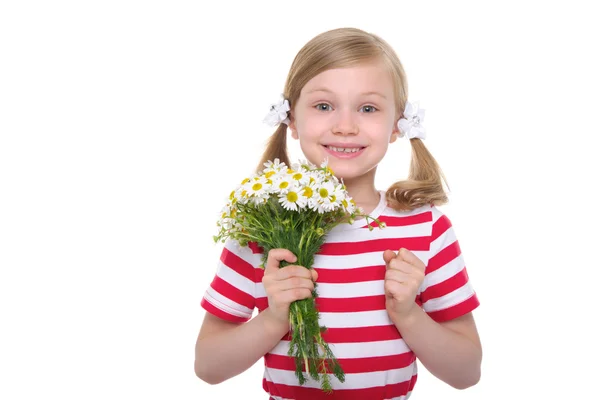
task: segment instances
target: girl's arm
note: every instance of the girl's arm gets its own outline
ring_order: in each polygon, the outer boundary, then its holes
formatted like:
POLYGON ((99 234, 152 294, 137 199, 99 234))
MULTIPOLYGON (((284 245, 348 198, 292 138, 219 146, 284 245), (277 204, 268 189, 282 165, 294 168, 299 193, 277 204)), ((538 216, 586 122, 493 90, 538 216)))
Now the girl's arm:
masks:
MULTIPOLYGON (((403 248, 396 254, 388 249, 383 254, 387 267, 384 285, 386 296, 386 307, 391 320, 399 331, 403 339, 427 369, 434 375, 455 388, 462 389, 475 385, 479 381, 482 355, 481 343, 471 312, 444 322, 436 322, 416 303, 415 298, 419 288, 424 280, 426 267, 422 261, 411 252, 403 248)), ((461 302, 471 308, 477 301, 475 296, 461 302)), ((456 274, 459 279, 466 279, 465 274, 456 274)), ((433 300, 429 299, 424 306, 433 300)), ((445 285, 438 283, 437 287, 445 285)))
POLYGON ((318 276, 317 272, 298 265, 288 265, 279 269, 280 261, 295 262, 297 257, 287 249, 273 249, 269 252, 262 281, 268 300, 268 307, 248 322, 238 323, 229 322, 207 313, 200 331, 196 345, 194 365, 196 376, 210 384, 218 384, 246 370, 273 348, 289 330, 289 308, 291 303, 297 300, 313 297, 314 283, 318 276))
POLYGON ((464 389, 476 384, 480 378, 482 351, 480 340, 472 313, 468 313, 450 321, 439 323, 430 318, 422 308, 414 306, 409 315, 397 320, 392 319, 403 339, 427 369, 435 376, 457 389, 464 389))
POLYGON ((255 363, 276 345, 287 332, 287 326, 271 319, 269 309, 265 310, 246 323, 235 323, 223 320, 209 313, 206 313, 196 344, 194 369, 197 376, 204 381, 210 384, 218 384, 245 371, 255 363))

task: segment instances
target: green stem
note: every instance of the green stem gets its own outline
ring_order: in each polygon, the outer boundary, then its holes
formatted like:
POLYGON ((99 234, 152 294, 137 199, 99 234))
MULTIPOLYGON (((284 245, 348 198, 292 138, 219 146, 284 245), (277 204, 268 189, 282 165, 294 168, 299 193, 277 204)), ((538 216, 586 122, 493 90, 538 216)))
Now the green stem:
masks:
POLYGON ((329 374, 332 373, 343 383, 346 378, 337 360, 327 344, 322 337, 318 319, 318 313, 314 303, 314 299, 310 298, 293 302, 290 311, 292 326, 292 338, 288 355, 295 357, 297 360, 296 364, 297 368, 296 373, 301 383, 307 381, 302 372, 302 367, 297 366, 303 366, 308 375, 320 382, 322 389, 326 392, 331 392, 332 390, 329 374), (326 366, 330 365, 331 369, 326 366))

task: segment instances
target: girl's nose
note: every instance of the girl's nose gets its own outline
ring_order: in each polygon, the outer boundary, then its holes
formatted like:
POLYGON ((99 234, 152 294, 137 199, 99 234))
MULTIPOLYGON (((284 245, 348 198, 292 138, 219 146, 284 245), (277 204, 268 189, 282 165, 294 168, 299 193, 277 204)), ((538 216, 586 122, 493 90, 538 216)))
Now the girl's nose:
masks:
POLYGON ((334 123, 333 130, 333 134, 349 135, 358 133, 358 124, 356 120, 356 112, 352 110, 348 109, 339 109, 337 113, 336 119, 334 123))

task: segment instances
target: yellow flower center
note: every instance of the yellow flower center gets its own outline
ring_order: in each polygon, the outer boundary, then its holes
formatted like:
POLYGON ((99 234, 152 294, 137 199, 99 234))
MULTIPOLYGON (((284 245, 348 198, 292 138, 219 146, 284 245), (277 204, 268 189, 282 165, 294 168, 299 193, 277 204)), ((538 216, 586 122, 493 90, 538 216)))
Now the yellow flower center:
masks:
POLYGON ((297 193, 293 192, 289 192, 287 195, 287 200, 292 203, 294 203, 298 200, 298 196, 297 193))
POLYGON ((235 196, 235 191, 232 191, 230 194, 229 198, 231 199, 229 200, 233 200, 235 196))
POLYGON ((288 174, 292 174, 296 172, 295 170, 288 168, 287 171, 288 174))
POLYGON ((293 175, 293 179, 295 180, 299 180, 301 179, 303 175, 301 173, 297 173, 293 175))
POLYGON ((328 192, 326 188, 320 188, 319 191, 319 195, 323 198, 327 198, 329 196, 328 192))
POLYGON ((247 192, 246 190, 242 190, 241 195, 241 197, 245 197, 247 196, 247 192))
POLYGON ((261 189, 262 188, 262 184, 260 183, 255 183, 252 187, 252 189, 253 191, 257 191, 261 189))
POLYGON ((335 202, 336 201, 336 197, 337 196, 333 195, 331 197, 331 202, 335 202))
POLYGON ((313 192, 312 188, 308 187, 305 187, 303 193, 304 196, 308 198, 311 198, 313 196, 313 192))
POLYGON ((342 205, 346 208, 348 208, 348 204, 347 200, 343 199, 345 200, 342 200, 342 205))
POLYGON ((269 178, 275 174, 275 171, 270 171, 266 173, 265 176, 267 178, 269 178))
POLYGON ((311 176, 309 182, 312 183, 316 182, 314 181, 316 180, 312 177, 311 176))
POLYGON ((289 182, 285 181, 283 181, 279 184, 279 188, 282 189, 284 189, 288 187, 289 186, 289 182))

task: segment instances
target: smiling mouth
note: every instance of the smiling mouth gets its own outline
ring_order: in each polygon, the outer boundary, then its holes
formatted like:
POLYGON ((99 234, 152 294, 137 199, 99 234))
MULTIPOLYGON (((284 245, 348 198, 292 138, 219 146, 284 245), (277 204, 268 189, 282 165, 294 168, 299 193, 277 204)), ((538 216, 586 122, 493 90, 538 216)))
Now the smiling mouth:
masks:
POLYGON ((342 153, 355 153, 365 148, 363 147, 341 147, 331 146, 327 145, 326 148, 332 151, 342 153))

